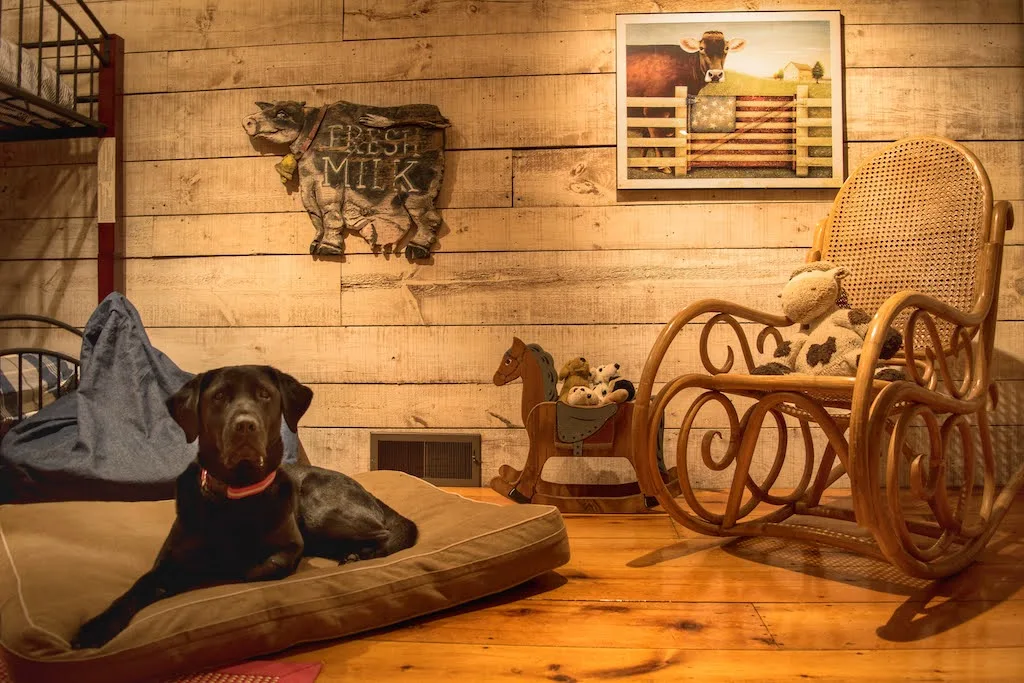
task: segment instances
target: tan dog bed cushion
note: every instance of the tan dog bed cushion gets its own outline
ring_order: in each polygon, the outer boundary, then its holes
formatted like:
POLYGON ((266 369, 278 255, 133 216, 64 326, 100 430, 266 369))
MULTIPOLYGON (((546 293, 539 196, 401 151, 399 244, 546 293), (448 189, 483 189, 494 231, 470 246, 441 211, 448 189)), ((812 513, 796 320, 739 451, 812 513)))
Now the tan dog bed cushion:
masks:
POLYGON ((285 649, 296 644, 340 637, 402 621, 505 590, 566 563, 570 553, 561 514, 553 507, 533 505, 502 506, 474 501, 443 491, 410 475, 376 470, 355 476, 366 488, 420 527, 416 546, 382 559, 338 565, 320 558, 305 558, 294 576, 278 581, 217 586, 169 598, 146 607, 121 634, 99 650, 71 650, 68 642, 86 620, 100 612, 150 567, 174 517, 173 502, 64 502, 0 507, 0 644, 16 681, 76 683, 158 680, 285 649))

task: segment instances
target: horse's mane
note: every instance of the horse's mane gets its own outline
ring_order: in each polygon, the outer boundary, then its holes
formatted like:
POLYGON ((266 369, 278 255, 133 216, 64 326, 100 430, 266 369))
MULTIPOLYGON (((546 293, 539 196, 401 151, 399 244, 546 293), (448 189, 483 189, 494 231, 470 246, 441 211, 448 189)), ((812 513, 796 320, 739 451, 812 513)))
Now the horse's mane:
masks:
POLYGON ((558 398, 557 387, 557 371, 555 370, 553 357, 548 353, 538 344, 528 344, 526 348, 530 351, 540 368, 544 383, 544 389, 545 401, 556 401, 558 398))

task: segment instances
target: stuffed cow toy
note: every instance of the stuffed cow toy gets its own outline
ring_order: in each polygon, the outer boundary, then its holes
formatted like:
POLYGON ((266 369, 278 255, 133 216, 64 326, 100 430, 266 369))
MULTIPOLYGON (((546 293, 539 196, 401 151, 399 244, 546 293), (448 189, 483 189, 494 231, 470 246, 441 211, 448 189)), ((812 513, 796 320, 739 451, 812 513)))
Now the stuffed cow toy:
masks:
MULTIPOLYGON (((806 263, 794 272, 780 294, 784 315, 801 326, 796 334, 778 346, 774 355, 777 360, 755 368, 752 375, 781 375, 793 373, 823 376, 855 376, 871 316, 857 309, 850 308, 840 282, 849 274, 846 269, 825 261, 806 263)), ((897 330, 889 328, 879 356, 883 359, 892 358, 902 346, 902 337, 897 330)), ((875 375, 880 379, 894 380, 902 377, 902 372, 894 369, 884 369, 875 375)))

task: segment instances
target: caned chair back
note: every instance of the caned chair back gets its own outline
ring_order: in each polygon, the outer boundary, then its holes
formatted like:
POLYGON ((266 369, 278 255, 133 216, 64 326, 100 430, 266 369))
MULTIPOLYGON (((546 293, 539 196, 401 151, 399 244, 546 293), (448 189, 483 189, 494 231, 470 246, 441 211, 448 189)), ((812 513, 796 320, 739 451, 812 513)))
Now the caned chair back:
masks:
POLYGON ((916 137, 898 141, 867 161, 850 176, 836 198, 828 221, 824 224, 815 246, 821 258, 846 267, 851 274, 842 283, 852 305, 871 313, 894 293, 908 289, 927 294, 965 312, 973 310, 979 294, 982 248, 988 237, 991 222, 992 194, 989 179, 974 154, 951 140, 935 137, 916 137))

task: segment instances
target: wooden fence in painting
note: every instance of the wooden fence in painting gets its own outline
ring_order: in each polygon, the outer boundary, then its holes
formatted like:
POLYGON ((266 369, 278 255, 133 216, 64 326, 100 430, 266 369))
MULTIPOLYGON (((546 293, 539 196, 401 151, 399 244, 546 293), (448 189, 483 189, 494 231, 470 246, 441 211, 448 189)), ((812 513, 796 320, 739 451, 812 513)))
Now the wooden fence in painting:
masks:
POLYGON ((810 98, 808 85, 798 85, 796 96, 737 96, 735 130, 731 132, 692 132, 688 121, 693 98, 688 98, 686 87, 677 87, 675 97, 626 97, 626 107, 654 107, 672 109, 670 117, 627 117, 627 129, 660 129, 670 130, 667 137, 627 137, 627 163, 629 167, 670 168, 678 178, 697 168, 784 168, 792 170, 799 177, 808 177, 810 166, 832 167, 832 156, 812 156, 810 149, 817 147, 832 148, 832 136, 810 136, 812 128, 832 128, 831 116, 811 117, 808 112, 812 108, 825 108, 831 111, 831 100, 827 98, 810 98), (641 149, 640 155, 629 155, 631 149, 641 149))

